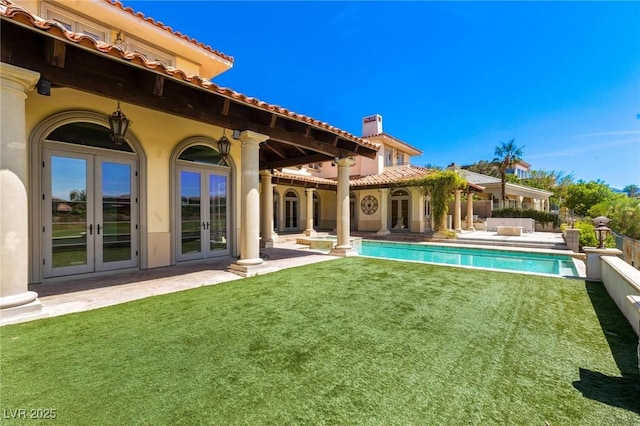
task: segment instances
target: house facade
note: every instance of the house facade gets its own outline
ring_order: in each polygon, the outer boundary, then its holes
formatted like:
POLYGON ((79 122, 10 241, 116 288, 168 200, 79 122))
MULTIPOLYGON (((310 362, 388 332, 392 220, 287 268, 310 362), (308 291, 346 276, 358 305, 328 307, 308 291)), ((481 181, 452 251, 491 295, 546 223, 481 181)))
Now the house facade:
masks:
POLYGON ((246 277, 270 268, 260 256, 260 226, 273 216, 273 192, 260 190, 270 186, 274 170, 330 160, 336 164, 335 200, 325 208, 332 209, 339 242, 334 254, 343 255, 349 252, 349 214, 343 215, 349 204, 348 173, 355 157, 377 158, 378 146, 323 122, 215 85, 212 79, 234 66, 232 58, 114 1, 0 1, 1 34, 0 97, 2 104, 0 143, 0 234, 2 245, 0 264, 0 321, 5 323, 17 316, 42 314, 37 294, 27 288, 32 283, 53 283, 65 279, 160 267, 221 256, 231 257, 230 270, 246 277), (131 123, 123 140, 113 136, 108 117, 121 112, 131 123), (224 156, 219 141, 230 141, 230 153, 224 156))
MULTIPOLYGON (((421 233, 433 229, 430 197, 422 193, 419 187, 411 186, 411 180, 426 177, 432 170, 410 164, 411 157, 422 154, 421 150, 383 131, 383 117, 377 114, 362 118, 362 138, 379 148, 375 158, 357 157, 349 169, 349 213, 351 230, 386 235, 395 232, 421 233)), ((318 230, 333 230, 337 219, 334 215, 335 189, 337 182, 337 169, 332 161, 309 164, 296 168, 284 168, 274 173, 274 232, 303 232, 311 236, 318 230)), ((468 203, 468 208, 462 209, 462 191, 457 191, 452 210, 452 228, 459 230, 473 228, 473 223, 462 222, 464 217, 473 218, 473 202, 468 203)), ((482 193, 482 186, 471 183, 465 192, 467 199, 473 200, 474 194, 482 193)))

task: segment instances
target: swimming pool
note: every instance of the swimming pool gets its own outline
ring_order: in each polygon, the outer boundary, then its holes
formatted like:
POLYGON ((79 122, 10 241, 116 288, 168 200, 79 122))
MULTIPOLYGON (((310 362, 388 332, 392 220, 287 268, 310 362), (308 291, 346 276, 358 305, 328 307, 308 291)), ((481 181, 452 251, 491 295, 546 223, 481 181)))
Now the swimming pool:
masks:
POLYGON ((364 240, 357 252, 363 256, 430 263, 508 271, 569 277, 579 277, 578 272, 572 257, 566 255, 492 249, 484 249, 414 243, 401 243, 364 240))

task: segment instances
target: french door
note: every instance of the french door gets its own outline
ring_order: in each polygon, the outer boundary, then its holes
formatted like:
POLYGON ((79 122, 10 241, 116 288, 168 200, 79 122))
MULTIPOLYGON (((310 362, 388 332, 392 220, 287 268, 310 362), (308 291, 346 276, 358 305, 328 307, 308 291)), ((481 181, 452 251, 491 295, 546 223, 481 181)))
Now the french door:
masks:
POLYGON ((70 152, 46 149, 44 153, 43 172, 43 273, 43 278, 127 268, 138 267, 138 211, 136 159, 86 152, 70 152))
POLYGON ((179 206, 177 210, 177 236, 177 261, 200 259, 224 255, 230 254, 228 239, 228 209, 227 198, 228 174, 224 172, 213 171, 206 168, 189 167, 184 166, 179 169, 178 180, 179 206))
POLYGON ((296 194, 292 191, 288 191, 285 195, 284 212, 284 217, 285 223, 284 230, 289 231, 298 230, 298 198, 296 194))

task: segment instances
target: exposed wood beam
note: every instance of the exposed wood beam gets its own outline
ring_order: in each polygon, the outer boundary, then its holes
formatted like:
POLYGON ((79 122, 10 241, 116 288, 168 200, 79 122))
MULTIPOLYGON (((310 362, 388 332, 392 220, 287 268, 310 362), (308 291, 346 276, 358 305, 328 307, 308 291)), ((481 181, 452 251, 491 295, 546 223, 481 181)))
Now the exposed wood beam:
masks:
POLYGON ((231 102, 229 98, 226 98, 224 101, 222 111, 222 115, 224 116, 228 116, 230 106, 231 102))
POLYGON ((262 163, 260 168, 276 169, 281 168, 308 164, 318 162, 322 162, 330 160, 333 157, 327 157, 326 155, 318 154, 314 154, 300 157, 290 158, 277 161, 273 161, 263 164, 262 163))
POLYGON ((285 154, 281 151, 277 145, 277 143, 273 141, 270 144, 268 140, 267 143, 261 145, 261 149, 265 149, 275 153, 277 155, 282 159, 287 158, 286 154, 285 154))
POLYGON ((153 93, 154 95, 159 96, 163 96, 163 93, 165 78, 159 75, 156 75, 154 80, 153 93))
POLYGON ((269 127, 271 128, 275 128, 277 119, 277 115, 272 113, 269 127))
POLYGON ((51 38, 47 40, 45 52, 47 62, 52 65, 61 68, 65 68, 66 45, 63 41, 56 39, 51 38))

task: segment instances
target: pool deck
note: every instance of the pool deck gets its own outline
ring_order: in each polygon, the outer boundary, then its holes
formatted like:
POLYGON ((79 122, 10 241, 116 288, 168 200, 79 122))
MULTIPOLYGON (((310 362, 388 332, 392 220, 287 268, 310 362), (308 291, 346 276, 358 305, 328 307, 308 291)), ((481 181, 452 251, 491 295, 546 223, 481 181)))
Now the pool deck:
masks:
MULTIPOLYGON (((46 314, 51 317, 95 309, 159 295, 205 286, 219 284, 244 278, 227 271, 228 266, 236 260, 228 256, 201 262, 192 262, 166 267, 86 278, 61 279, 51 282, 29 286, 29 290, 37 292, 46 314)), ((308 246, 295 243, 297 235, 283 235, 274 248, 261 249, 261 257, 275 270, 289 268, 338 258, 319 251, 310 250, 308 246)), ((515 246, 519 243, 557 243, 562 242, 561 234, 534 233, 520 237, 511 237, 497 236, 492 232, 478 231, 464 233, 459 236, 459 240, 452 240, 452 244, 465 242, 466 247, 488 248, 490 242, 515 246)), ((558 254, 564 250, 528 247, 524 250, 535 252, 551 252, 558 254)), ((577 260, 580 275, 585 276, 583 262, 577 260)), ((515 250, 517 246, 509 248, 515 250)))

